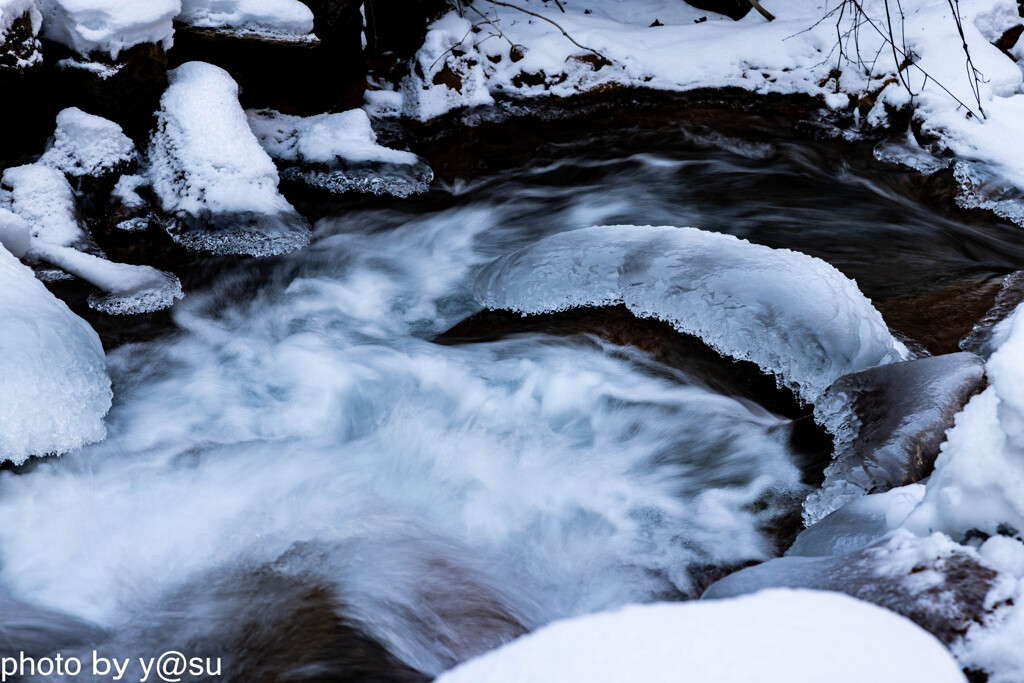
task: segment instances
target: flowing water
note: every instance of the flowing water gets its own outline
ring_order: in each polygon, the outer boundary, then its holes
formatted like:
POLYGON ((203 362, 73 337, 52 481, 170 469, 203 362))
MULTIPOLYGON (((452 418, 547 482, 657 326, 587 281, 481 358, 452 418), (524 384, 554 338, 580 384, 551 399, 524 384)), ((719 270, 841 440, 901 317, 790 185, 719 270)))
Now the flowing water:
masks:
POLYGON ((1001 275, 1024 264, 1015 227, 942 215, 914 198, 905 173, 823 152, 814 143, 783 134, 775 144, 702 137, 669 118, 655 126, 610 115, 577 131, 505 126, 518 152, 503 157, 501 142, 457 134, 435 145, 436 190, 422 199, 305 206, 321 213, 310 248, 265 261, 218 261, 218 272, 200 277, 174 315, 174 329, 154 340, 120 346, 108 354, 116 394, 105 443, 0 475, 0 640, 45 651, 138 658, 173 649, 221 657, 234 680, 269 680, 251 661, 306 681, 354 669, 319 625, 336 617, 356 631, 343 643, 396 680, 412 675, 402 664, 429 676, 551 620, 634 602, 693 597, 718 570, 768 558, 779 552, 770 531, 773 520, 794 511, 809 491, 780 426, 788 421, 751 401, 716 391, 698 374, 663 367, 643 352, 588 336, 554 336, 532 331, 477 343, 440 345, 434 338, 480 308, 470 294, 475 276, 491 259, 560 231, 607 223, 697 226, 819 256, 854 278, 902 336, 919 347, 940 347, 970 321, 934 323, 928 313, 951 301, 954 309, 984 310, 992 299, 964 292, 992 290, 1001 275))

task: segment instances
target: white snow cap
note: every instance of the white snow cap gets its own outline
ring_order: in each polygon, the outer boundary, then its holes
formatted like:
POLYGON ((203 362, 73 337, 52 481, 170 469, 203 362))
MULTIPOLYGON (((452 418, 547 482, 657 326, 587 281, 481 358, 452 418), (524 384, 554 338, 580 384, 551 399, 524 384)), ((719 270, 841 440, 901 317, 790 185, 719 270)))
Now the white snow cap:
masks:
POLYGON ((33 239, 61 246, 81 245, 90 242, 90 238, 77 222, 74 196, 71 188, 62 172, 46 164, 37 163, 7 169, 3 174, 0 183, 11 190, 12 209, 29 224, 33 239))
POLYGON ((258 142, 238 101, 238 86, 228 73, 221 68, 202 62, 189 62, 169 72, 170 85, 162 97, 158 123, 148 151, 148 178, 164 210, 180 217, 249 216, 241 237, 237 232, 230 236, 209 230, 192 244, 185 230, 171 234, 177 239, 197 248, 204 248, 221 253, 279 253, 303 246, 309 240, 304 222, 278 190, 279 176, 274 163, 258 142))
POLYGON ((303 36, 312 32, 314 25, 314 15, 306 5, 296 0, 182 0, 182 12, 178 20, 193 26, 203 28, 236 29, 272 37, 283 36, 303 36))
POLYGON ((105 429, 102 419, 110 407, 112 397, 104 352, 96 333, 43 286, 29 269, 0 246, 0 400, 4 406, 0 413, 0 461, 10 460, 19 465, 30 456, 65 452, 105 438, 105 429))
POLYGON ((44 18, 43 31, 46 38, 62 44, 84 56, 99 52, 107 54, 116 59, 121 51, 142 43, 162 43, 165 49, 171 47, 173 32, 172 20, 181 10, 180 0, 38 0, 44 18))
POLYGON ((89 114, 76 107, 71 107, 60 112, 57 116, 57 123, 52 147, 42 156, 42 161, 71 176, 97 176, 112 172, 135 158, 135 146, 119 125, 107 119, 89 114))
POLYGON ((683 333, 696 336, 722 354, 756 363, 763 370, 776 376, 805 400, 813 403, 834 380, 844 374, 908 358, 908 350, 892 336, 878 311, 849 278, 822 260, 801 253, 758 245, 729 235, 688 228, 637 226, 600 226, 558 234, 494 261, 481 272, 473 289, 478 300, 487 307, 531 314, 564 310, 575 307, 623 304, 638 316, 664 320, 683 333))
POLYGON ((910 680, 934 683, 962 683, 965 679, 956 662, 938 640, 908 620, 885 609, 837 593, 781 589, 725 600, 629 606, 619 612, 606 612, 557 622, 461 665, 437 678, 438 683, 516 683, 586 681, 593 683, 677 683, 681 681, 788 683, 903 683, 910 680))
POLYGON ((922 503, 908 518, 904 526, 918 533, 943 531, 956 537, 974 528, 990 534, 1008 530, 1012 533, 1024 532, 1024 304, 996 327, 994 339, 998 347, 985 366, 990 386, 972 399, 958 416, 937 459, 922 503))

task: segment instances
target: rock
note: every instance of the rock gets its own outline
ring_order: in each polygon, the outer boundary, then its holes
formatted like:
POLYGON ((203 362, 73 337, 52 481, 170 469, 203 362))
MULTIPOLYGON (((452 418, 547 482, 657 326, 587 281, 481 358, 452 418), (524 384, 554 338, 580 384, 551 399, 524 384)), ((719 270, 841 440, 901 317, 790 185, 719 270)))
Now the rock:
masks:
POLYGON ((986 605, 986 597, 996 581, 997 572, 982 561, 974 550, 959 545, 940 533, 922 539, 902 530, 865 548, 833 557, 782 557, 736 572, 714 584, 702 595, 701 600, 732 597, 771 588, 789 587, 836 591, 882 606, 910 619, 948 645, 954 644, 973 624, 982 623, 992 610, 986 605))
POLYGON ((959 345, 962 350, 975 353, 984 358, 989 358, 999 343, 997 328, 1024 300, 1024 271, 1016 271, 1008 275, 1002 280, 1000 288, 991 307, 976 323, 969 333, 960 341, 959 345))
POLYGON ((984 361, 972 353, 960 352, 881 366, 843 376, 836 380, 815 405, 815 413, 821 423, 835 438, 835 454, 821 489, 810 496, 805 504, 805 521, 809 526, 852 499, 869 492, 879 492, 918 481, 930 473, 945 437, 946 430, 953 426, 954 417, 985 384, 984 361))
POLYGON ((29 70, 37 68, 43 61, 42 46, 38 38, 41 22, 41 17, 32 0, 0 0, 0 85, 4 85, 7 78, 20 75, 29 70))
POLYGON ((699 9, 710 11, 728 16, 735 20, 741 19, 751 10, 752 6, 749 0, 685 0, 686 3, 699 9))

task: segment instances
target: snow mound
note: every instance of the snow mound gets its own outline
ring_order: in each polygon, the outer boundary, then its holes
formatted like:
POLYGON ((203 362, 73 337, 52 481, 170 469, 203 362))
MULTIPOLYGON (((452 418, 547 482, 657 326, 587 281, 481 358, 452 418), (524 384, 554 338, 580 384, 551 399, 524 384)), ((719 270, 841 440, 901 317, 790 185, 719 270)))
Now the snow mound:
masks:
POLYGON ((11 192, 11 209, 30 225, 32 239, 60 246, 91 246, 91 237, 78 225, 74 194, 64 174, 60 171, 46 164, 37 163, 7 169, 0 180, 0 184, 11 192))
POLYGON ((479 274, 474 289, 476 298, 486 307, 530 314, 564 310, 575 307, 625 304, 636 316, 663 319, 684 334, 696 336, 723 355, 754 362, 808 402, 815 402, 835 379, 851 372, 906 359, 910 352, 890 334, 880 314, 851 280, 825 262, 805 254, 753 244, 733 236, 690 228, 621 226, 600 226, 558 234, 494 261, 479 274))
POLYGON ((21 217, 6 209, 0 207, 0 245, 17 258, 23 257, 28 252, 31 236, 30 226, 21 217))
POLYGON ((0 248, 0 357, 0 395, 4 403, 0 415, 0 461, 9 460, 19 465, 30 456, 65 452, 105 438, 105 429, 102 419, 110 407, 112 395, 103 349, 95 332, 48 291, 32 272, 4 249, 0 248))
POLYGON ((336 114, 324 114, 308 117, 289 116, 272 110, 247 110, 249 125, 266 152, 284 166, 281 177, 334 193, 357 192, 404 197, 425 192, 434 175, 426 161, 413 153, 380 146, 364 110, 358 109, 336 114))
POLYGON ((296 0, 181 0, 182 12, 176 20, 198 28, 231 29, 235 32, 248 33, 274 38, 303 37, 313 38, 314 15, 306 5, 296 0))
POLYGON ((169 72, 170 85, 162 97, 157 128, 151 140, 147 156, 148 178, 164 210, 174 218, 168 229, 173 238, 187 247, 224 254, 272 255, 291 251, 308 244, 309 230, 305 221, 278 191, 279 179, 277 169, 250 129, 244 112, 238 102, 238 86, 227 72, 215 66, 200 62, 189 62, 169 72))
POLYGON ((956 537, 976 529, 988 534, 1003 533, 1017 534, 1024 529, 1024 305, 1020 305, 1007 320, 997 325, 993 335, 997 348, 986 364, 989 387, 974 397, 958 416, 938 457, 921 505, 912 512, 904 526, 919 533, 941 530, 956 537))
POLYGON ((106 175, 127 167, 135 158, 135 146, 119 125, 107 119, 89 114, 74 106, 60 112, 57 117, 57 124, 52 145, 42 157, 42 161, 73 177, 94 177, 106 175))
POLYGON ((606 612, 557 622, 453 669, 438 678, 438 683, 521 683, 527 681, 586 681, 594 683, 705 681, 730 682, 843 683, 925 681, 936 683, 965 681, 957 663, 938 641, 906 619, 881 608, 835 593, 800 590, 773 590, 730 600, 629 606, 618 612, 606 612))
POLYGON ((815 405, 816 418, 835 438, 833 461, 825 470, 826 479, 821 488, 809 496, 804 505, 804 520, 807 527, 868 491, 881 492, 917 481, 928 475, 954 417, 985 384, 984 362, 972 353, 960 352, 881 366, 844 376, 835 381, 815 405))
POLYGON ((84 57, 94 53, 105 53, 116 59, 121 51, 142 43, 161 43, 166 50, 172 45, 173 19, 181 9, 180 0, 151 0, 127 2, 123 0, 38 0, 44 18, 43 29, 45 37, 68 47, 84 57))

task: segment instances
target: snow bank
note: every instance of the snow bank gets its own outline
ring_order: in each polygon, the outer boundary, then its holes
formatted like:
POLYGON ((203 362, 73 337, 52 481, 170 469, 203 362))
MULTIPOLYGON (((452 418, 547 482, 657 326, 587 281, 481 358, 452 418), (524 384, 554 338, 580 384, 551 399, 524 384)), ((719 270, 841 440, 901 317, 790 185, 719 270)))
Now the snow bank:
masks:
POLYGON ((57 124, 52 145, 43 156, 41 161, 56 168, 70 177, 98 177, 126 168, 135 158, 135 146, 119 125, 107 119, 89 114, 74 106, 60 112, 57 117, 57 124))
POLYGON ((166 50, 171 47, 173 32, 172 20, 181 10, 180 0, 137 0, 129 2, 122 0, 38 0, 44 18, 43 31, 45 37, 68 47, 84 57, 94 53, 105 53, 116 59, 121 51, 142 43, 161 43, 166 50))
POLYGON ((0 357, 0 396, 4 405, 0 415, 0 461, 11 460, 18 465, 30 456, 65 452, 104 438, 105 430, 102 419, 111 405, 111 393, 104 352, 96 333, 43 287, 30 270, 4 249, 0 248, 0 357))
POLYGON ((956 537, 974 529, 991 534, 999 532, 1017 533, 1024 529, 1024 304, 997 327, 994 336, 997 348, 985 366, 990 385, 985 391, 973 398, 959 415, 937 460, 922 503, 909 517, 904 526, 920 533, 942 530, 956 537))
POLYGON ((285 164, 281 176, 336 193, 353 191, 404 197, 426 191, 434 174, 424 160, 413 153, 386 148, 378 144, 368 117, 363 110, 358 109, 336 114, 324 114, 305 118, 287 115, 271 110, 247 110, 249 125, 266 152, 277 161, 285 164))
POLYGON ((493 262, 479 274, 474 290, 478 301, 490 308, 513 310, 528 314, 563 310, 575 307, 624 304, 636 315, 664 320, 683 333, 696 336, 724 355, 751 361, 795 391, 805 401, 814 402, 835 379, 850 372, 905 359, 910 353, 892 336, 880 315, 852 281, 824 261, 801 253, 758 245, 727 235, 690 228, 619 226, 603 226, 557 234, 493 262))
POLYGON ((181 15, 176 19, 186 24, 200 28, 230 29, 235 32, 248 33, 280 39, 300 37, 313 39, 314 15, 307 6, 297 0, 181 0, 181 15))
POLYGON ((937 640, 904 618, 877 607, 839 594, 799 590, 774 590, 731 600, 631 606, 617 612, 607 612, 557 622, 439 676, 438 683, 520 683, 524 681, 585 681, 596 683, 704 681, 733 682, 840 683, 927 681, 931 683, 960 682, 966 680, 952 657, 937 640))
POLYGON ((173 238, 188 247, 219 253, 262 255, 282 253, 304 246, 310 237, 306 223, 278 191, 279 177, 275 165, 254 136, 238 101, 238 86, 223 69, 201 62, 189 62, 169 72, 170 85, 162 98, 157 128, 151 140, 147 158, 148 178, 165 211, 176 219, 169 230, 173 238))

